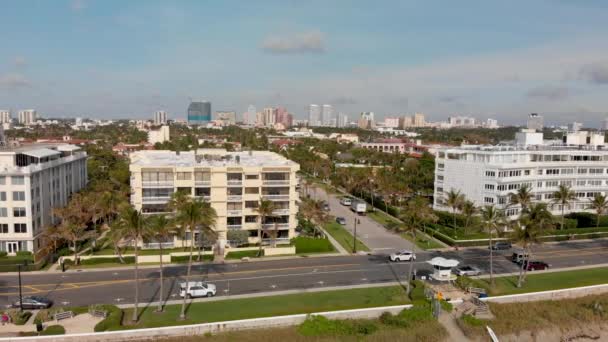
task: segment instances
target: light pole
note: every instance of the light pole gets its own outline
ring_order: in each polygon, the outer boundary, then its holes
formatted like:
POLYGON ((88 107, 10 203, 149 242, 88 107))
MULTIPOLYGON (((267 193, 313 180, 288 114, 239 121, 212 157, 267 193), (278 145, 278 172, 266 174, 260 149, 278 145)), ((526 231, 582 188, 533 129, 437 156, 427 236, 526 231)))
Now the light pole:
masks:
POLYGON ((354 227, 353 244, 353 254, 356 254, 356 245, 357 237, 356 239, 357 233, 357 223, 360 223, 360 221, 359 219, 355 217, 354 220, 354 227))
POLYGON ((23 311, 22 292, 22 288, 21 273, 21 264, 18 264, 18 274, 19 292, 19 301, 20 311, 23 311))

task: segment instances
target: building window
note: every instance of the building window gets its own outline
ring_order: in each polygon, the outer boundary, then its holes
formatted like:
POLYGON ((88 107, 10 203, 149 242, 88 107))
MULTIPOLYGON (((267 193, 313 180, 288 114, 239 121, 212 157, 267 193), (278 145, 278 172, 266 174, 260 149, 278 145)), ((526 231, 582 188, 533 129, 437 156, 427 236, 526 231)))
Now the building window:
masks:
POLYGON ((6 176, 0 176, 0 185, 5 185, 6 183, 6 176))
POLYGON ((507 189, 507 185, 505 184, 501 184, 497 186, 497 190, 499 191, 503 191, 507 189))
POLYGON ((255 180, 259 179, 259 176, 256 174, 249 174, 245 176, 245 179, 248 180, 255 180))
POLYGON ((229 202, 231 203, 227 203, 227 210, 230 211, 242 210, 242 202, 229 202))
POLYGON ((245 194, 259 194, 259 188, 257 187, 246 187, 245 190, 245 194))
POLYGON ((600 168, 590 168, 589 171, 590 174, 602 174, 604 173, 604 169, 600 168))
POLYGON ((6 208, 0 208, 0 217, 8 217, 8 209, 6 208))
POLYGON ((546 172, 547 175, 558 175, 560 170, 558 169, 547 169, 546 172))
POLYGON ((545 184, 546 187, 557 187, 559 184, 559 182, 557 181, 546 181, 545 184))
POLYGON ((257 208, 259 204, 258 201, 246 201, 245 204, 245 208, 257 208))
POLYGON ((176 179, 179 180, 191 180, 192 176, 192 173, 190 172, 177 172, 176 175, 176 179))
POLYGON ((439 163, 438 165, 438 169, 443 169, 444 168, 444 164, 443 163, 439 163))
POLYGON ((484 197, 484 202, 487 203, 494 203, 494 198, 490 197, 484 197))
POLYGON ((584 186, 586 185, 586 181, 584 180, 577 180, 577 186, 584 186))
POLYGON ((524 175, 529 176, 530 174, 530 170, 524 170, 524 175))
POLYGON ((486 171, 485 174, 486 177, 495 177, 496 175, 495 171, 486 171))
POLYGON ((4 234, 8 234, 8 224, 0 224, 0 233, 4 234))
POLYGON ((7 200, 6 193, 7 192, 0 192, 0 201, 5 201, 7 200))
POLYGON ((502 197, 498 197, 498 204, 506 204, 507 202, 507 197, 501 196, 502 197))
POLYGON ((11 184, 16 185, 23 185, 24 183, 24 176, 12 176, 11 179, 11 184))
POLYGON ((195 172, 194 174, 196 183, 197 182, 209 182, 210 180, 210 173, 208 172, 195 172))
POLYGON ((13 216, 16 217, 25 217, 26 215, 26 209, 23 207, 15 207, 17 208, 13 208, 13 216))
POLYGON ((442 181, 444 180, 444 176, 442 175, 437 175, 437 180, 442 181))
POLYGON ((13 201, 25 201, 25 192, 23 191, 14 191, 13 194, 13 201))
POLYGON ((256 223, 257 221, 257 216, 245 216, 245 222, 248 223, 256 223))
POLYGON ((587 183, 589 186, 600 186, 602 185, 602 181, 600 180, 591 180, 587 181, 587 183))
POLYGON ((14 226, 14 232, 17 233, 27 233, 27 224, 23 223, 15 223, 14 226))
POLYGON ((561 174, 572 174, 574 173, 574 169, 561 169, 561 174))
MULTIPOLYGON (((568 180, 566 181, 560 181, 560 185, 562 185, 570 187, 572 186, 572 181, 568 180)), ((597 185, 601 185, 601 182, 601 181, 599 181, 600 184, 597 185)))
POLYGON ((588 169, 586 168, 579 168, 578 170, 578 174, 586 174, 588 171, 588 169))

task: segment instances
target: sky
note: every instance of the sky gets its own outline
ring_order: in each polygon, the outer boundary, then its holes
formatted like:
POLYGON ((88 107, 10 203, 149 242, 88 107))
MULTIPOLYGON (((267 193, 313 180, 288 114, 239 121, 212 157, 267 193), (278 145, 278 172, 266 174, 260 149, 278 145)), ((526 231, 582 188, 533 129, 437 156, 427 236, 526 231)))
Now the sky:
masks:
POLYGON ((608 73, 608 1, 601 0, 421 1, 294 0, 260 1, 53 0, 7 0, 0 3, 0 109, 35 108, 42 117, 148 118, 157 110, 167 110, 171 118, 185 118, 190 99, 210 100, 213 111, 233 110, 241 115, 251 103, 260 110, 265 106, 284 106, 300 119, 307 118, 307 104, 332 104, 337 112, 345 112, 352 120, 361 111, 374 111, 379 118, 417 112, 425 113, 428 120, 443 120, 452 115, 471 115, 481 119, 494 118, 505 124, 523 124, 529 112, 543 113, 546 123, 562 124, 576 120, 595 127, 607 115, 608 73))

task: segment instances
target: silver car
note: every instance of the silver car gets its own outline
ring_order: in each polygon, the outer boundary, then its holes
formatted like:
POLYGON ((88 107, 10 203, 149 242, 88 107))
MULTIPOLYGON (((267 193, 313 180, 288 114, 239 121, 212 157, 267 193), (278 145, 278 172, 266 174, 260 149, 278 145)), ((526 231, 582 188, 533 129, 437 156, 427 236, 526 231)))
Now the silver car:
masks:
POLYGON ((481 270, 478 268, 474 266, 465 265, 460 267, 459 267, 454 270, 454 273, 459 276, 476 276, 480 274, 481 274, 481 270))

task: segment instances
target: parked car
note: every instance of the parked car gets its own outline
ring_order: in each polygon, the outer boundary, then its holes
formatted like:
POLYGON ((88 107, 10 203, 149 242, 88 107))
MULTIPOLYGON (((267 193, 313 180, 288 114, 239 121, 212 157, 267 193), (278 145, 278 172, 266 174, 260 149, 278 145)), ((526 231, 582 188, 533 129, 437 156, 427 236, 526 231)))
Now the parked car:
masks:
POLYGON ((322 205, 322 209, 325 211, 330 211, 330 207, 328 203, 323 203, 322 205))
POLYGON ((340 203, 345 206, 350 206, 352 203, 352 199, 349 197, 343 197, 342 199, 341 197, 340 203))
POLYGON ((186 286, 186 282, 180 283, 180 297, 188 296, 188 298, 201 297, 212 297, 216 295, 216 286, 213 284, 202 282, 198 282, 194 281, 192 282, 188 282, 188 286, 186 286))
MULTIPOLYGON (((23 309, 46 309, 52 306, 53 302, 49 298, 37 296, 22 297, 22 305, 23 309)), ((19 308, 20 304, 19 300, 18 300, 11 305, 15 308, 19 308)))
POLYGON ((549 269, 550 265, 544 262, 540 261, 529 261, 524 263, 524 269, 529 270, 527 271, 544 270, 549 269))
POLYGON ((393 262, 404 261, 416 260, 416 255, 412 251, 404 250, 393 253, 389 256, 389 260, 393 262))
POLYGON ((521 250, 519 251, 514 251, 511 257, 511 261, 516 263, 519 264, 529 257, 530 256, 526 253, 523 253, 525 252, 521 250))
POLYGON ((506 241, 499 241, 492 245, 492 250, 507 250, 512 248, 512 246, 510 242, 506 241))
POLYGON ((346 219, 343 217, 336 217, 336 222, 342 225, 346 225, 346 219))
POLYGON ((459 276, 475 276, 481 274, 481 270, 478 268, 474 266, 465 265, 459 267, 454 270, 454 273, 459 276))

